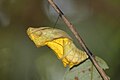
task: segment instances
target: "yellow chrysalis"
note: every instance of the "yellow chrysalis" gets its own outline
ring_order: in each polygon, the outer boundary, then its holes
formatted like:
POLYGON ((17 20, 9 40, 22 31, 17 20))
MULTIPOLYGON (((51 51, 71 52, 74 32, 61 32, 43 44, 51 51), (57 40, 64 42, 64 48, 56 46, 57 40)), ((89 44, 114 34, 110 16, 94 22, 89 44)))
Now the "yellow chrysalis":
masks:
POLYGON ((65 67, 66 67, 68 64, 70 68, 80 63, 88 58, 88 56, 85 52, 78 49, 74 44, 70 36, 65 32, 59 29, 58 29, 47 27, 34 28, 30 27, 29 29, 28 27, 27 33, 30 38, 35 44, 38 47, 44 46, 46 45, 52 49, 55 53, 59 59, 61 59, 65 67))

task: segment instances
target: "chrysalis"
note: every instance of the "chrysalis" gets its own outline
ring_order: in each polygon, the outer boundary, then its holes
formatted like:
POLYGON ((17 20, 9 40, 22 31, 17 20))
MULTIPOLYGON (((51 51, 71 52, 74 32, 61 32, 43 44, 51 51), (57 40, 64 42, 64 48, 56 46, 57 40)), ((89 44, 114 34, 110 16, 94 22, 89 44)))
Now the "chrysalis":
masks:
POLYGON ((57 55, 58 59, 61 59, 65 67, 66 67, 68 64, 70 68, 82 62, 88 58, 88 56, 85 52, 78 49, 74 44, 70 36, 65 32, 59 29, 58 29, 47 27, 34 28, 30 27, 29 29, 28 27, 27 33, 30 38, 35 44, 38 47, 44 46, 46 45, 52 49, 55 53, 57 55))

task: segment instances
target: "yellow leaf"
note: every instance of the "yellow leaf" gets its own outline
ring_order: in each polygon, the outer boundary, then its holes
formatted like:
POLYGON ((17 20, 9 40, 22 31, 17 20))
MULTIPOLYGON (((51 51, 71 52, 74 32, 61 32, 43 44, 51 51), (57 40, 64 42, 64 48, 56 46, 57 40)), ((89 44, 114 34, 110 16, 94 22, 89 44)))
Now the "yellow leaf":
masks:
POLYGON ((30 27, 29 29, 28 27, 27 33, 32 41, 34 42, 37 47, 45 46, 46 45, 52 49, 55 53, 57 55, 58 59, 61 59, 65 67, 66 67, 68 64, 70 68, 82 62, 88 58, 88 56, 85 52, 78 49, 74 44, 70 36, 65 32, 59 29, 58 29, 47 27, 34 28, 30 27))

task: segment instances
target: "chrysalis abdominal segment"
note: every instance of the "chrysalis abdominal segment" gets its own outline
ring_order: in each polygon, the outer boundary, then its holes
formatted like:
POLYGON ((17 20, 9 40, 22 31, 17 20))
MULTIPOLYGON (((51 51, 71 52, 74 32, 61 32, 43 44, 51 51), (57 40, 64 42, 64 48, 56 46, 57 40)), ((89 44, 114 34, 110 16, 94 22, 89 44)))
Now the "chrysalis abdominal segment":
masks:
POLYGON ((73 67, 73 66, 78 64, 83 61, 87 58, 87 55, 85 55, 86 53, 82 51, 81 51, 77 48, 75 46, 72 41, 71 41, 67 38, 62 38, 54 40, 50 42, 45 43, 53 50, 54 50, 59 59, 61 59, 65 67, 68 65, 71 67, 73 67), (60 46, 62 48, 59 50, 60 46), (54 47, 51 46, 55 45, 54 46, 54 47), (61 52, 58 51, 60 51, 61 49, 61 52), (58 45, 59 47, 57 47, 58 45), (59 56, 58 54, 59 52, 59 56))
POLYGON ((44 46, 46 45, 52 49, 55 53, 59 59, 61 59, 65 67, 66 67, 68 64, 70 68, 82 62, 88 58, 88 56, 85 52, 78 49, 74 44, 70 36, 65 32, 59 29, 52 28, 48 27, 32 28, 30 28, 32 27, 28 28, 27 33, 29 36, 32 41, 33 39, 33 41, 36 45, 38 47, 44 46))

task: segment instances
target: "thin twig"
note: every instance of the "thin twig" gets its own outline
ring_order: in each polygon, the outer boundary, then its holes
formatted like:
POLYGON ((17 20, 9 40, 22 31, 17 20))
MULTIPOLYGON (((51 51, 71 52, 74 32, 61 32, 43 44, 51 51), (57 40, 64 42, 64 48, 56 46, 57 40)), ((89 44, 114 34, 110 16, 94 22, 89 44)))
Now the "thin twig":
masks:
POLYGON ((60 16, 63 20, 67 26, 72 32, 75 36, 81 46, 87 54, 89 57, 91 61, 96 68, 99 73, 104 80, 109 80, 108 76, 106 74, 103 69, 99 66, 94 57, 94 55, 93 55, 85 44, 84 42, 75 28, 68 20, 60 9, 53 1, 54 0, 48 0, 48 1, 55 10, 60 16))

